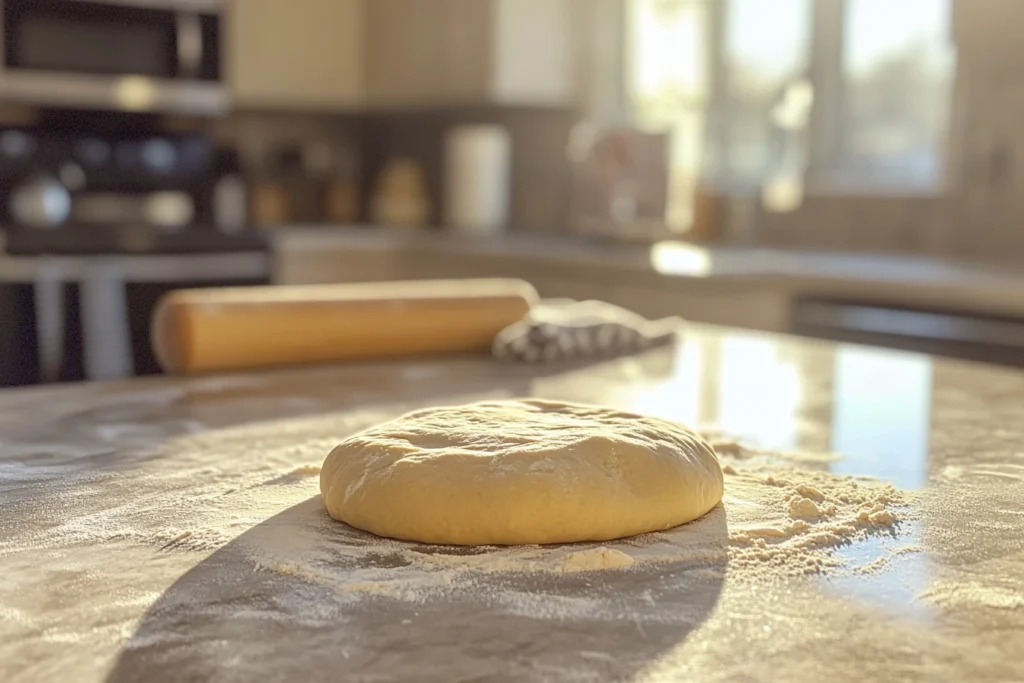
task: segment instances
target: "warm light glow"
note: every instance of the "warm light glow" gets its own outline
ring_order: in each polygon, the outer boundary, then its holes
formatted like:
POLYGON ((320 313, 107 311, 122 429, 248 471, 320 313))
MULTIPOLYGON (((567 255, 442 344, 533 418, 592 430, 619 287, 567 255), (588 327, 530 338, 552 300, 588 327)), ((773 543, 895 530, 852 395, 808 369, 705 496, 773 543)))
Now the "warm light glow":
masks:
POLYGON ((778 358, 779 344, 772 339, 729 337, 722 341, 719 386, 718 426, 727 433, 749 437, 765 447, 793 450, 796 446, 796 413, 803 397, 799 368, 778 358))
POLYGON ((127 76, 118 80, 115 87, 115 98, 118 106, 127 111, 141 111, 150 109, 154 106, 156 97, 155 88, 151 80, 145 77, 133 76, 127 76))
POLYGON ((629 0, 628 52, 630 61, 627 77, 635 122, 643 130, 671 131, 669 156, 670 172, 665 221, 672 232, 681 233, 691 228, 694 212, 694 199, 703 151, 702 146, 707 85, 705 58, 707 33, 704 14, 705 4, 699 0, 629 0))
POLYGON ((700 95, 704 91, 703 33, 698 4, 694 2, 679 2, 680 7, 672 13, 659 12, 657 7, 665 3, 649 0, 634 0, 631 4, 632 37, 633 49, 632 87, 636 93, 648 96, 667 86, 679 89, 683 93, 690 96, 700 95))
POLYGON ((854 455, 855 459, 837 461, 833 468, 835 472, 879 476, 903 488, 919 488, 927 480, 932 386, 932 360, 928 356, 852 346, 841 346, 836 350, 834 372, 834 409, 832 435, 832 447, 836 452, 854 455))
POLYGON ((767 211, 777 213, 785 213, 797 210, 803 204, 804 190, 803 179, 797 175, 787 176, 782 175, 767 180, 762 189, 762 204, 767 211))
POLYGON ((702 350, 697 339, 688 339, 680 346, 675 361, 674 373, 667 382, 660 382, 656 385, 642 387, 630 402, 630 408, 635 412, 673 420, 691 427, 699 426, 702 391, 702 350))
POLYGON ((651 250, 651 259, 652 265, 657 272, 665 274, 682 275, 701 277, 709 275, 712 269, 712 261, 707 249, 679 242, 661 242, 654 245, 651 250))
POLYGON ((880 64, 893 57, 905 53, 911 47, 917 45, 943 46, 948 44, 951 0, 855 0, 847 6, 846 18, 845 65, 854 79, 868 74, 880 64))
POLYGON ((752 79, 771 93, 784 81, 799 75, 805 64, 810 38, 811 1, 805 0, 729 0, 727 19, 725 52, 736 73, 733 78, 743 82, 733 82, 734 89, 752 85, 752 79))

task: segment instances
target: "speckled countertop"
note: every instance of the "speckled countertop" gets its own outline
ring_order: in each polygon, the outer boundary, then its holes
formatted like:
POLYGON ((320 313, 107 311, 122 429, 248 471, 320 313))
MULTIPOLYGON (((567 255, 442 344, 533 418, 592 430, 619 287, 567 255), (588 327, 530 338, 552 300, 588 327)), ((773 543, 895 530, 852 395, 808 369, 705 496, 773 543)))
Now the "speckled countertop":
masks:
MULTIPOLYGON (((1024 681, 1024 373, 909 354, 696 327, 677 348, 583 367, 531 371, 478 358, 436 359, 180 380, 158 379, 0 392, 0 681, 37 681, 493 681, 509 680, 866 681, 1024 681), (358 585, 315 581, 285 562, 270 572, 252 549, 286 559, 314 552, 343 579, 348 566, 332 554, 368 542, 327 519, 317 498, 315 467, 336 440, 367 424, 423 404, 525 395, 606 403, 708 426, 782 452, 841 453, 844 457, 795 460, 796 466, 832 476, 872 475, 890 482, 909 496, 905 520, 888 533, 843 542, 834 550, 845 566, 804 576, 737 573, 724 553, 695 570, 683 560, 572 575, 484 574, 469 592, 420 590, 412 570, 389 554, 363 553, 373 570, 408 578, 402 593, 351 592, 358 585)), ((721 513, 701 528, 713 538, 735 522, 721 513)))

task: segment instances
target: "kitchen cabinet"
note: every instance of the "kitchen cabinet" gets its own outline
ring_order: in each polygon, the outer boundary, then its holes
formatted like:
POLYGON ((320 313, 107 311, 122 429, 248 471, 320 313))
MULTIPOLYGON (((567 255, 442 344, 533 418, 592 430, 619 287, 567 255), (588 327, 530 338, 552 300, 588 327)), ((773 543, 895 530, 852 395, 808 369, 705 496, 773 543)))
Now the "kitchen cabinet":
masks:
POLYGON ((490 103, 526 106, 560 106, 572 103, 576 97, 576 15, 581 7, 576 0, 373 0, 366 4, 366 84, 368 103, 378 106, 410 106, 490 103))
POLYGON ((347 109, 362 105, 364 98, 364 68, 365 0, 232 0, 228 5, 226 51, 227 75, 235 107, 256 107, 318 109, 347 109))

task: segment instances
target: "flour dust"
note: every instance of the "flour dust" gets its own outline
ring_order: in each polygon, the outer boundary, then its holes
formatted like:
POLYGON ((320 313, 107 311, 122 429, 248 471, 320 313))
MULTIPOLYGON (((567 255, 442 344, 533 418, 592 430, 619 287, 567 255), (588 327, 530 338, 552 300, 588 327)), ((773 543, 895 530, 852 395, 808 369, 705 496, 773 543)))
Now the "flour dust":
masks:
POLYGON ((801 468, 798 461, 731 442, 720 434, 710 437, 721 455, 726 479, 725 500, 705 517, 684 526, 614 542, 545 546, 455 548, 380 539, 329 519, 318 498, 319 463, 342 438, 386 417, 370 412, 266 423, 184 435, 138 452, 146 466, 35 481, 42 494, 62 502, 62 511, 47 524, 0 539, 0 555, 23 550, 123 541, 148 545, 158 552, 212 553, 230 544, 246 554, 256 570, 325 585, 353 598, 369 595, 415 600, 437 592, 471 589, 474 576, 529 573, 555 575, 615 570, 628 572, 656 566, 689 571, 693 578, 758 582, 800 575, 854 572, 834 549, 874 534, 899 535, 900 522, 911 513, 909 495, 883 483, 801 468))

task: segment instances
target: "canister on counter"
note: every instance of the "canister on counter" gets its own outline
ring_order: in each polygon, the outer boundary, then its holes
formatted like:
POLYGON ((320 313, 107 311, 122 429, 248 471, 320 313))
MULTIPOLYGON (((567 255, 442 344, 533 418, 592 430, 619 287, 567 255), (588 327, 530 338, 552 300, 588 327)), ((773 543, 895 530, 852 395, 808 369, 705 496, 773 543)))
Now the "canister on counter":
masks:
POLYGON ((390 160, 378 176, 371 205, 371 219, 376 225, 407 227, 424 227, 430 219, 430 204, 424 170, 418 162, 409 158, 397 157, 390 160))
POLYGON ((492 234, 503 230, 508 222, 511 175, 511 141, 508 131, 499 125, 476 124, 457 126, 451 129, 445 138, 444 181, 445 192, 444 211, 444 223, 447 228, 458 232, 492 234))

